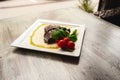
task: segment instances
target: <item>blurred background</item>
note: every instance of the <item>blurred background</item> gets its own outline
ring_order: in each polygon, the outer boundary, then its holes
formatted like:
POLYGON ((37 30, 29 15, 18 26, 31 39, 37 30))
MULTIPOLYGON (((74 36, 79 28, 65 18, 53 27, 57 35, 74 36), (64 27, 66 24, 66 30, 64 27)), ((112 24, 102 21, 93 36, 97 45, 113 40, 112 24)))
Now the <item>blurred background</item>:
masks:
POLYGON ((45 11, 52 10, 56 9, 65 8, 75 5, 75 2, 77 1, 73 0, 0 0, 0 19, 6 18, 13 17, 21 15, 36 12, 36 14, 39 10, 39 12, 42 11, 40 12, 45 11))
POLYGON ((75 7, 83 10, 91 14, 95 14, 94 15, 103 19, 119 26, 120 26, 120 0, 0 0, 0 19, 8 18, 22 15, 27 14, 40 12, 41 10, 41 12, 46 11, 57 9, 65 8, 70 7, 75 7))

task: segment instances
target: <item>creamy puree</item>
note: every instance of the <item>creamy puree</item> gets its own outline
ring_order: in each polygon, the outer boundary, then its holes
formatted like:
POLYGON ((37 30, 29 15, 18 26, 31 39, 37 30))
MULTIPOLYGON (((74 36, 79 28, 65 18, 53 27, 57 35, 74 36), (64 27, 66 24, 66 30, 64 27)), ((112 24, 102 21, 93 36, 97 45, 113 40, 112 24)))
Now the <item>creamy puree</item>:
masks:
MULTIPOLYGON (((55 49, 59 48, 56 43, 52 44, 49 44, 44 42, 44 35, 45 31, 44 33, 44 28, 50 24, 40 24, 42 25, 38 26, 38 28, 34 30, 31 36, 30 37, 30 44, 37 47, 44 48, 55 49)), ((71 26, 61 26, 64 27, 71 28, 71 26)))

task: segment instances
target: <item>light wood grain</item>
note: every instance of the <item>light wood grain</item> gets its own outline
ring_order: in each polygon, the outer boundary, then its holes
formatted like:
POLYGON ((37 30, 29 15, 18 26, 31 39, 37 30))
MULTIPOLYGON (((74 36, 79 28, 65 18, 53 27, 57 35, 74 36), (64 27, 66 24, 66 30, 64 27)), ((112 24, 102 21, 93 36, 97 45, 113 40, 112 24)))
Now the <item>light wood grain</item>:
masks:
POLYGON ((48 11, 41 13, 41 12, 18 17, 8 19, 0 20, 0 72, 0 80, 120 80, 120 28, 114 25, 104 21, 96 17, 91 14, 86 13, 75 7, 70 8, 55 10, 47 12, 48 11), (63 56, 41 52, 33 51, 29 50, 10 47, 10 43, 14 40, 22 33, 35 21, 40 18, 43 19, 49 19, 68 22, 81 24, 85 24, 86 26, 86 31, 85 35, 82 49, 80 57, 76 58, 65 56, 63 56))
MULTIPOLYGON (((32 2, 29 0, 10 0, 6 1, 0 2, 0 19, 9 18, 18 16, 26 14, 30 14, 34 12, 37 13, 39 10, 39 12, 42 11, 40 12, 46 11, 58 9, 72 7, 70 6, 75 6, 76 2, 75 0, 36 0, 38 2, 32 2)), ((33 0, 31 0, 33 1, 35 0, 33 0)))

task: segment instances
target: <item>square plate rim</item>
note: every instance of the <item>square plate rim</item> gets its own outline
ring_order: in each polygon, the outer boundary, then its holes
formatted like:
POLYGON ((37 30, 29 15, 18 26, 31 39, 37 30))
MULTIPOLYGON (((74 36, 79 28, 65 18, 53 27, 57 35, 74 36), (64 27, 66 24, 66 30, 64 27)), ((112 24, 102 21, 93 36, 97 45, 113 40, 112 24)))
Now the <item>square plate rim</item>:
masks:
POLYGON ((55 54, 64 55, 75 57, 78 57, 81 53, 80 54, 83 42, 83 40, 85 32, 85 23, 84 25, 76 24, 65 22, 58 21, 52 20, 39 19, 37 20, 29 27, 28 26, 28 30, 27 28, 19 37, 18 35, 18 38, 11 43, 12 48, 13 47, 17 47, 27 49, 33 50, 46 52, 50 53, 56 53, 53 51, 47 51, 40 49, 39 50, 34 48, 34 49, 29 47, 25 47, 18 44, 19 41, 20 43, 20 41, 25 35, 27 33, 38 23, 47 23, 60 24, 66 25, 77 26, 75 27, 79 26, 82 27, 84 31, 82 35, 82 39, 80 49, 79 54, 74 55, 64 54, 57 53, 55 54))

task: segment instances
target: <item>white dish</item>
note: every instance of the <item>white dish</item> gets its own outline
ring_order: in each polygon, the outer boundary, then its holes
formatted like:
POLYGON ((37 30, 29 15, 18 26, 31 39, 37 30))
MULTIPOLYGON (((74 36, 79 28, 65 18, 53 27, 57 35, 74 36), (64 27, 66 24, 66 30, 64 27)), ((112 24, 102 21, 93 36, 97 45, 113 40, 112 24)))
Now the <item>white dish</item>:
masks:
POLYGON ((85 30, 85 25, 74 24, 63 22, 48 20, 39 20, 41 19, 38 20, 32 25, 19 37, 10 45, 12 46, 22 48, 34 50, 41 51, 43 51, 56 54, 65 55, 77 57, 81 54, 80 53, 82 45, 83 38, 85 30), (75 43, 75 50, 71 51, 73 52, 66 51, 59 49, 51 49, 36 47, 31 45, 30 42, 30 37, 35 29, 40 25, 44 23, 55 24, 59 24, 71 26, 76 27, 76 28, 78 32, 78 39, 75 43))

